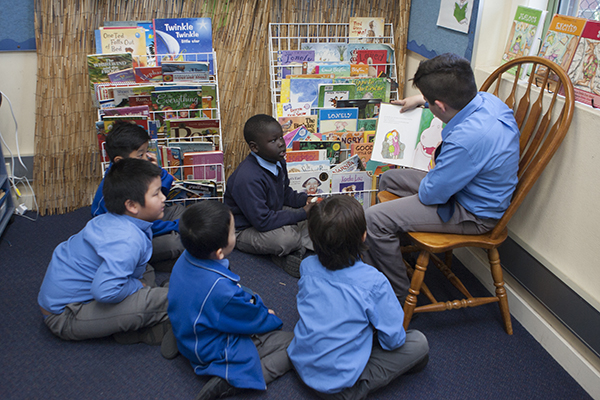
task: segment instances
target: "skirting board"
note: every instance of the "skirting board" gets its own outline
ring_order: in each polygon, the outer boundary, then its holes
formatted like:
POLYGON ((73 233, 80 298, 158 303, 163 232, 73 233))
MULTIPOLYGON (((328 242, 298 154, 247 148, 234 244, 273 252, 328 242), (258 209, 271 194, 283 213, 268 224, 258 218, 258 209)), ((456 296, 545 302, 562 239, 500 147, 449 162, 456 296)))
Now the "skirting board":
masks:
MULTIPOLYGON (((600 359, 590 350, 524 288, 505 271, 504 276, 511 314, 544 348, 594 399, 600 399, 600 359)), ((463 248, 454 251, 455 256, 475 275, 490 292, 495 292, 486 253, 479 249, 463 248)))

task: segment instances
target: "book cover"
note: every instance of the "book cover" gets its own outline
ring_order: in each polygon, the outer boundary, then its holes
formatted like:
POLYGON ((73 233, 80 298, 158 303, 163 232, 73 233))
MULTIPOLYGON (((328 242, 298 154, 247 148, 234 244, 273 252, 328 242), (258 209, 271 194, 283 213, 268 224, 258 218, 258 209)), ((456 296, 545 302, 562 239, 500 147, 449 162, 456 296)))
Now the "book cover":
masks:
POLYGON ((150 114, 149 112, 149 108, 146 104, 141 106, 135 106, 112 108, 104 109, 103 111, 104 117, 109 116, 136 116, 145 118, 149 118, 150 114))
POLYGON ((355 107, 359 109, 358 116, 359 120, 364 119, 372 119, 376 120, 379 113, 379 108, 382 101, 381 99, 353 99, 347 100, 341 99, 336 104, 337 108, 353 108, 355 107))
POLYGON ((167 120, 169 129, 168 132, 168 137, 176 139, 186 139, 210 142, 216 150, 220 150, 219 133, 220 121, 217 119, 176 119, 174 120, 167 120))
POLYGON ((351 143, 350 147, 351 151, 351 156, 357 155, 361 162, 361 164, 365 169, 367 162, 371 159, 371 155, 373 150, 373 143, 357 142, 359 143, 351 143))
POLYGON ((293 150, 327 149, 327 157, 332 165, 340 163, 341 143, 340 141, 319 140, 320 141, 308 140, 301 141, 297 141, 293 142, 292 147, 293 150))
POLYGON ((369 75, 369 65, 365 64, 360 64, 352 63, 351 66, 350 76, 357 76, 368 77, 369 75))
POLYGON ((349 63, 338 63, 312 62, 308 62, 307 68, 308 74, 332 74, 336 77, 345 77, 350 76, 351 71, 351 67, 349 63))
POLYGON ((318 107, 336 108, 338 100, 347 100, 355 98, 356 85, 352 83, 334 83, 332 84, 321 84, 318 88, 319 92, 318 97, 318 107))
POLYGON ((288 117, 303 116, 307 116, 311 115, 311 103, 303 102, 305 103, 277 103, 277 117, 288 117))
POLYGON ((329 161, 327 157, 327 151, 324 149, 317 149, 313 150, 286 150, 286 160, 288 172, 302 172, 300 171, 291 170, 290 163, 294 164, 299 162, 306 161, 322 161, 324 160, 329 167, 329 161))
POLYGON ((277 121, 281 124, 284 135, 294 130, 303 126, 311 133, 317 133, 317 116, 299 116, 295 117, 279 117, 277 121))
POLYGON ((431 162, 435 149, 442 141, 441 134, 444 124, 427 109, 418 108, 404 113, 400 113, 401 106, 390 104, 382 104, 371 157, 372 161, 397 165, 428 171, 432 166, 431 162))
POLYGON ((330 193, 331 189, 331 175, 329 171, 312 171, 292 173, 287 173, 290 181, 290 187, 300 193, 305 193, 311 196, 330 193))
POLYGON ((348 62, 350 58, 349 59, 348 43, 301 43, 301 50, 312 50, 315 54, 314 61, 323 61, 344 62, 348 62))
POLYGON ((339 82, 354 83, 356 86, 355 99, 380 99, 384 102, 389 102, 390 100, 391 84, 389 79, 384 77, 373 78, 369 77, 350 77, 352 78, 340 79, 339 82))
POLYGON ((349 38, 350 43, 376 43, 380 42, 384 34, 384 18, 372 17, 350 17, 349 22, 349 38))
POLYGON ((368 131, 374 131, 376 130, 378 118, 370 118, 360 119, 360 117, 357 123, 357 130, 368 131))
POLYGON ((356 60, 357 64, 363 64, 367 65, 368 69, 367 75, 370 77, 388 76, 387 73, 387 50, 356 50, 356 60))
POLYGON ((333 109, 319 109, 319 132, 324 133, 334 131, 341 132, 352 131, 356 131, 358 116, 358 108, 337 108, 333 109))
POLYGON ((211 152, 216 150, 212 142, 206 141, 197 140, 191 141, 175 141, 169 140, 169 147, 176 147, 181 149, 182 154, 193 152, 211 152))
POLYGON ((588 20, 584 28, 570 66, 568 70, 568 75, 572 82, 574 87, 575 100, 595 107, 600 106, 600 70, 598 67, 600 63, 600 22, 596 21, 588 20))
POLYGON ((302 66, 304 62, 314 61, 315 53, 311 50, 282 50, 278 52, 278 56, 277 61, 279 65, 284 65, 289 67, 281 67, 279 70, 280 79, 286 78, 290 74, 302 74, 302 66))
POLYGON ((345 172, 356 171, 360 170, 360 161, 357 155, 354 155, 349 157, 345 160, 334 166, 332 166, 331 171, 333 173, 345 172))
POLYGON ((204 198, 204 199, 217 197, 217 186, 215 181, 182 181, 180 182, 175 182, 172 186, 168 196, 167 197, 168 200, 193 199, 204 198))
POLYGON ((359 143, 363 142, 364 138, 364 132, 360 131, 342 131, 344 132, 336 131, 331 131, 323 133, 327 140, 332 140, 341 141, 342 149, 346 150, 350 150, 352 143, 359 143))
MULTIPOLYGON (((153 26, 155 38, 156 53, 162 61, 183 61, 187 60, 185 56, 190 53, 205 53, 212 52, 212 25, 211 18, 169 18, 165 19, 153 19, 153 26)), ((196 61, 195 57, 187 61, 196 61)))
MULTIPOLYGON (((521 56, 536 55, 539 48, 542 31, 547 11, 540 10, 522 6, 518 6, 516 12, 515 17, 512 23, 509 36, 501 61, 502 64, 521 56)), ((511 69, 512 74, 516 73, 516 69, 511 69)))
MULTIPOLYGON (((548 59, 558 64, 566 71, 567 71, 574 55, 578 43, 587 19, 565 16, 556 14, 553 17, 545 36, 539 51, 538 56, 548 59)), ((544 66, 538 66, 534 74, 534 78, 537 85, 541 85, 548 68, 544 66)), ((558 80, 557 74, 551 73, 548 80, 549 89, 554 92, 557 88, 558 80)))
POLYGON ((183 161, 183 154, 181 148, 173 146, 167 146, 167 165, 165 169, 178 180, 183 180, 183 173, 182 169, 183 161))
POLYGON ((130 68, 126 69, 109 73, 108 75, 110 82, 125 83, 135 83, 135 77, 134 73, 133 68, 130 68))
POLYGON ((217 89, 215 84, 203 84, 201 88, 202 88, 202 114, 207 118, 218 118, 217 111, 212 109, 217 109, 217 89))
POLYGON ((143 27, 99 27, 102 50, 102 54, 119 53, 131 53, 133 57, 133 67, 142 67, 147 65, 146 50, 146 33, 143 27))
POLYGON ((358 64, 358 60, 357 56, 359 51, 368 50, 368 51, 379 50, 385 50, 387 53, 387 59, 386 61, 388 65, 391 64, 395 54, 393 47, 389 44, 381 43, 349 43, 348 46, 348 54, 350 58, 350 64, 358 64))
POLYGON ((164 111, 155 115, 160 119, 191 118, 199 117, 199 109, 202 103, 202 90, 173 90, 171 91, 152 91, 151 93, 153 106, 154 111, 164 111), (193 111, 186 111, 188 110, 195 110, 193 111))
POLYGON ((364 209, 366 209, 371 205, 372 195, 370 191, 372 184, 372 179, 366 171, 354 171, 350 172, 331 173, 331 179, 332 193, 339 193, 349 195, 355 197, 360 202, 364 209))
MULTIPOLYGON (((310 160, 303 160, 288 162, 286 160, 286 166, 288 173, 309 172, 330 172, 330 163, 325 157, 324 159, 310 160)), ((325 152, 325 150, 306 150, 306 152, 325 152)), ((305 152, 303 151, 292 151, 295 152, 305 152)))
POLYGON ((94 83, 106 82, 110 82, 109 73, 119 71, 130 68, 133 68, 133 56, 129 53, 120 53, 116 54, 95 54, 87 55, 88 73, 89 74, 90 88, 94 91, 94 83))
MULTIPOLYGON (((145 21, 104 21, 104 27, 139 27, 143 28, 145 32, 146 50, 146 57, 148 66, 155 66, 156 64, 155 50, 154 39, 154 34, 151 20, 145 21)), ((97 41, 97 52, 100 53, 101 51, 101 43, 100 36, 98 28, 97 41)))
POLYGON ((132 106, 129 102, 129 98, 133 96, 150 96, 152 91, 154 90, 154 86, 146 86, 138 85, 134 86, 128 85, 118 86, 112 88, 113 98, 115 103, 117 107, 123 107, 132 106))
POLYGON ((161 66, 162 74, 164 82, 191 82, 201 80, 209 80, 209 62, 177 61, 162 61, 161 66))
POLYGON ((144 106, 152 107, 152 103, 151 96, 149 95, 142 95, 140 96, 131 96, 128 98, 129 106, 133 107, 136 106, 141 106, 146 105, 144 106))
POLYGON ((143 67, 134 68, 134 78, 136 83, 154 83, 163 81, 162 76, 162 68, 154 66, 149 66, 143 67))
POLYGON ((306 102, 310 103, 312 107, 318 107, 319 84, 332 84, 334 79, 306 78, 292 78, 290 81, 290 96, 288 102, 295 103, 302 103, 306 102))
POLYGON ((148 129, 148 120, 144 119, 141 119, 136 116, 124 116, 118 115, 120 116, 105 116, 102 121, 104 125, 104 130, 108 135, 113 126, 116 121, 123 121, 138 125, 147 131, 148 129))
POLYGON ((184 176, 186 180, 199 179, 215 180, 219 182, 223 182, 223 165, 224 161, 223 156, 223 152, 219 151, 209 151, 205 152, 183 152, 184 168, 184 176))
POLYGON ((286 144, 286 148, 292 148, 294 142, 314 138, 313 134, 307 130, 305 126, 301 126, 284 135, 283 137, 286 144))

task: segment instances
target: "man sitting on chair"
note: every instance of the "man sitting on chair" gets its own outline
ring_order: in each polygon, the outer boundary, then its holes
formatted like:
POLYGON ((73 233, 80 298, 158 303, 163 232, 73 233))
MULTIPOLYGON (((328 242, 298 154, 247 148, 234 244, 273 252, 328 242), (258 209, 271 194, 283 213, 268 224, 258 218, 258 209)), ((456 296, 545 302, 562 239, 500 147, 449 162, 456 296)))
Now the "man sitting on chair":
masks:
POLYGON ((405 111, 427 104, 434 115, 447 124, 442 132, 442 144, 434 166, 428 173, 412 169, 390 169, 381 176, 379 190, 388 191, 402 198, 376 205, 368 209, 366 213, 368 236, 366 242, 369 248, 362 255, 365 262, 376 267, 387 276, 399 300, 403 303, 410 285, 400 248, 399 237, 401 233, 414 231, 465 234, 481 234, 491 230, 509 206, 517 181, 520 133, 512 111, 499 99, 491 94, 477 91, 473 72, 467 59, 448 53, 421 62, 413 79, 413 84, 422 94, 395 101, 405 111))

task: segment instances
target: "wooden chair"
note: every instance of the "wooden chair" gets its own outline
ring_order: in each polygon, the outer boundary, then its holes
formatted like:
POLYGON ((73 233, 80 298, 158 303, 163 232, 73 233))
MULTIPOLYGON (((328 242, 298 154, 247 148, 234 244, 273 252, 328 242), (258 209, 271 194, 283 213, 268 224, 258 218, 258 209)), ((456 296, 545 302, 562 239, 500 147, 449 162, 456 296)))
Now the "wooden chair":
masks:
MULTIPOLYGON (((409 232, 408 236, 412 242, 411 246, 402 247, 403 252, 419 251, 414 271, 408 264, 411 283, 404 307, 404 327, 407 328, 414 313, 441 311, 471 307, 498 302, 505 330, 508 334, 512 334, 512 326, 498 249, 507 236, 507 224, 560 145, 567 132, 572 119, 574 104, 573 85, 563 69, 555 63, 540 57, 530 56, 513 60, 496 69, 482 85, 480 91, 489 91, 502 99, 513 110, 521 133, 520 144, 519 180, 510 205, 493 230, 485 234, 477 235, 468 235, 422 232, 409 232), (487 250, 488 257, 495 288, 495 297, 473 297, 451 270, 452 250, 461 247, 479 247, 487 250), (423 281, 426 270, 430 260, 463 295, 464 299, 441 302, 436 300, 423 281), (538 76, 531 74, 526 82, 519 84, 517 77, 526 67, 533 71, 538 70, 538 76), (416 307, 417 296, 422 291, 432 303, 416 307), (557 97, 557 92, 562 85, 564 92, 564 101, 557 97), (559 86, 554 92, 550 91, 557 86, 551 81, 552 77, 559 80, 559 86), (441 260, 435 253, 445 253, 445 261, 441 260), (506 72, 516 66, 516 76, 506 72), (540 78, 538 66, 544 73, 540 78)), ((383 191, 378 194, 378 199, 383 202, 398 198, 391 193, 383 191)))

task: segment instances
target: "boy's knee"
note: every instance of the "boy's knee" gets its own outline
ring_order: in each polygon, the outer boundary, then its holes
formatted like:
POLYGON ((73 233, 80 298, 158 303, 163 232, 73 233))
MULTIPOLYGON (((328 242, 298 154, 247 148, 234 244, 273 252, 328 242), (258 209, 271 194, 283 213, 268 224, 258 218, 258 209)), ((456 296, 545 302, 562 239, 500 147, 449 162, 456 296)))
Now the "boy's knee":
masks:
POLYGON ((421 332, 417 330, 407 330, 406 333, 406 338, 405 345, 408 344, 410 345, 415 355, 419 356, 423 356, 429 353, 429 348, 427 339, 425 335, 421 332))

